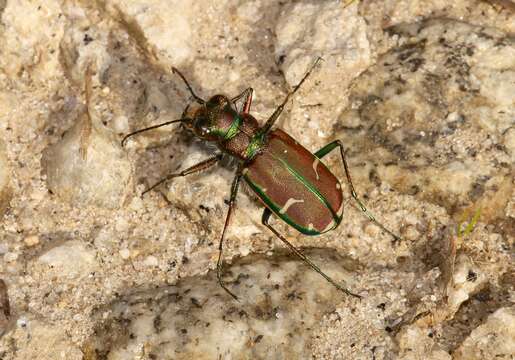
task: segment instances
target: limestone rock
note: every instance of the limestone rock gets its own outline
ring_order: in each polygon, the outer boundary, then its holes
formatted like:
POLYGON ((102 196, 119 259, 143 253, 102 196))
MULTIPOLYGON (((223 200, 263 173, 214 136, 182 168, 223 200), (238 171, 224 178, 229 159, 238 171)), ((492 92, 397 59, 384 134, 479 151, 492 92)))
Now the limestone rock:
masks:
MULTIPOLYGON (((86 352, 92 359, 122 359, 146 355, 156 359, 211 359, 221 357, 237 359, 268 359, 273 358, 310 359, 309 351, 311 330, 324 313, 331 309, 335 302, 346 301, 349 307, 355 307, 360 302, 340 292, 314 272, 307 269, 304 262, 280 255, 271 257, 251 256, 227 268, 226 285, 239 296, 240 302, 234 301, 219 285, 214 270, 206 276, 183 279, 178 285, 132 294, 98 311, 99 325, 95 335, 86 347, 86 352)), ((317 263, 323 263, 326 271, 339 279, 343 278, 350 279, 349 275, 343 267, 344 259, 326 251, 308 251, 307 255, 317 263)))
POLYGON ((89 128, 88 123, 83 119, 79 121, 66 133, 61 141, 51 146, 45 151, 42 162, 47 176, 47 182, 49 189, 63 200, 71 203, 76 206, 87 205, 110 208, 117 208, 122 204, 130 189, 129 185, 131 178, 131 165, 126 154, 115 141, 99 131, 89 128))
POLYGON ((68 241, 61 245, 51 249, 39 257, 39 262, 48 266, 60 277, 71 278, 78 278, 89 275, 90 272, 94 271, 97 265, 94 252, 87 248, 87 246, 81 242, 72 240, 73 241, 68 241))
POLYGON ((488 358, 503 359, 511 359, 515 353, 515 310, 512 306, 508 308, 501 308, 488 317, 485 323, 476 328, 461 345, 456 352, 455 359, 462 360, 476 360, 488 358))
POLYGON ((357 79, 350 95, 351 106, 342 114, 342 125, 338 135, 348 147, 350 157, 368 164, 354 177, 364 181, 373 178, 376 186, 384 182, 404 193, 413 194, 445 207, 454 215, 459 216, 469 207, 482 208, 482 221, 502 217, 513 187, 511 179, 513 164, 511 154, 506 149, 511 147, 509 131, 515 117, 515 44, 512 38, 493 28, 485 28, 447 19, 437 19, 419 23, 398 25, 387 30, 398 39, 398 46, 379 58, 377 64, 370 68, 357 79))

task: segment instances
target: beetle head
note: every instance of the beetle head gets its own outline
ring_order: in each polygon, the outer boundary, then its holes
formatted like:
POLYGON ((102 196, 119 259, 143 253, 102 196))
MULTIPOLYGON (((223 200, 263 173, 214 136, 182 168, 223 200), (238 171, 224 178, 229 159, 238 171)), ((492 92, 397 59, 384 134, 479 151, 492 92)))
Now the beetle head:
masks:
POLYGON ((217 139, 218 133, 216 130, 218 127, 217 121, 227 105, 230 104, 230 100, 224 95, 215 95, 203 104, 196 105, 192 104, 188 105, 183 114, 183 118, 186 119, 185 125, 199 137, 205 140, 212 141, 217 139))

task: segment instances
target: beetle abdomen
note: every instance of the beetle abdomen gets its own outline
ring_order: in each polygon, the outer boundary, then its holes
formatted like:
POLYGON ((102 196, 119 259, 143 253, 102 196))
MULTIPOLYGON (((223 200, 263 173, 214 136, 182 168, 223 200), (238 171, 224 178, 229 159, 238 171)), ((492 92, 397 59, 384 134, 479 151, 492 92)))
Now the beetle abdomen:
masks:
POLYGON ((281 129, 276 129, 269 134, 267 143, 245 170, 244 177, 246 181, 266 206, 279 217, 299 231, 307 235, 317 235, 328 231, 336 227, 341 221, 343 209, 343 198, 339 181, 321 161, 281 129))

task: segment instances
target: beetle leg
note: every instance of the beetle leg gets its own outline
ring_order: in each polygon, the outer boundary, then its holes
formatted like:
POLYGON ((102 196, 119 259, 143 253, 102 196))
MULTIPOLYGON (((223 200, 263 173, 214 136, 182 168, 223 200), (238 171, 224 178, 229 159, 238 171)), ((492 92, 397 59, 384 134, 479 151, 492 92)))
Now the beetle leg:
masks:
POLYGON ((272 231, 289 249, 303 261, 307 264, 315 271, 323 277, 330 283, 338 289, 348 295, 358 298, 362 297, 353 293, 347 289, 341 286, 334 280, 326 274, 316 265, 298 249, 294 246, 284 237, 275 229, 269 224, 269 220, 271 212, 267 207, 263 213, 262 219, 262 223, 272 231))
POLYGON ((242 109, 238 109, 238 112, 241 112, 246 114, 249 113, 252 101, 253 92, 253 88, 249 87, 249 88, 245 89, 242 93, 231 99, 231 101, 236 107, 236 102, 240 100, 242 98, 244 98, 244 102, 243 107, 242 109))
POLYGON ((291 92, 289 92, 284 100, 274 112, 267 121, 263 127, 261 131, 266 134, 271 128, 277 120, 284 108, 284 107, 289 100, 297 91, 318 64, 322 59, 320 56, 315 61, 311 67, 301 80, 293 89, 291 92))
POLYGON ((222 278, 223 272, 223 261, 222 257, 223 247, 223 242, 225 237, 226 229, 228 228, 231 216, 234 209, 236 205, 236 198, 238 191, 239 185, 242 175, 242 167, 240 166, 233 180, 231 187, 231 191, 229 203, 229 208, 227 213, 225 222, 219 244, 219 254, 217 264, 217 275, 218 281, 221 287, 232 297, 236 300, 238 300, 237 296, 232 293, 225 285, 222 278))
POLYGON ((376 220, 373 214, 369 212, 365 206, 361 201, 358 196, 355 190, 352 182, 350 173, 348 165, 346 160, 345 153, 343 145, 340 140, 335 140, 316 152, 314 155, 318 158, 322 158, 337 147, 339 147, 343 163, 346 176, 349 186, 351 195, 357 203, 362 211, 369 219, 383 230, 393 237, 395 241, 399 241, 400 237, 396 235, 376 220))
POLYGON ((222 153, 207 159, 188 168, 178 173, 171 174, 154 184, 145 190, 142 194, 143 195, 165 182, 173 178, 186 176, 191 174, 200 172, 216 164, 222 157, 222 153))

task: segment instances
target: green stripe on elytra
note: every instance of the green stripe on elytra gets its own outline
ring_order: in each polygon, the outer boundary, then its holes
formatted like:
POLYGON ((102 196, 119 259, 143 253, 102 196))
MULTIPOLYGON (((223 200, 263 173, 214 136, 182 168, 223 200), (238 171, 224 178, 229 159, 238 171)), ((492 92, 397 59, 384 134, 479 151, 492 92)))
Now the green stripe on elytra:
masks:
POLYGON ((261 187, 256 184, 246 175, 244 177, 246 181, 253 190, 265 203, 276 215, 283 219, 286 223, 295 228, 302 233, 308 235, 319 235, 320 233, 319 231, 312 229, 306 228, 298 224, 293 220, 285 213, 280 213, 281 207, 274 203, 267 194, 263 191, 261 187))
POLYGON ((297 171, 293 168, 284 160, 280 158, 273 156, 278 160, 286 167, 289 172, 307 188, 312 193, 318 198, 331 213, 335 222, 335 225, 339 224, 342 218, 338 216, 332 208, 330 204, 324 196, 320 193, 316 187, 297 171))

